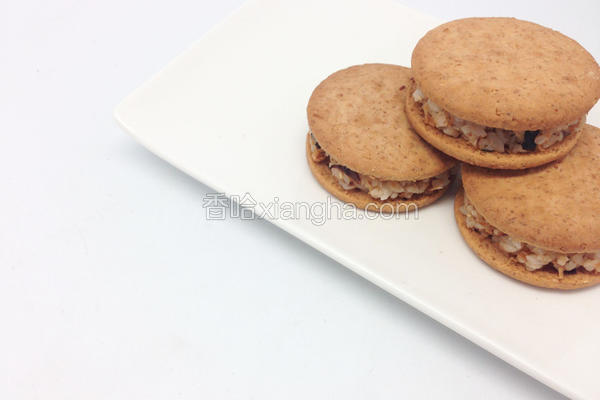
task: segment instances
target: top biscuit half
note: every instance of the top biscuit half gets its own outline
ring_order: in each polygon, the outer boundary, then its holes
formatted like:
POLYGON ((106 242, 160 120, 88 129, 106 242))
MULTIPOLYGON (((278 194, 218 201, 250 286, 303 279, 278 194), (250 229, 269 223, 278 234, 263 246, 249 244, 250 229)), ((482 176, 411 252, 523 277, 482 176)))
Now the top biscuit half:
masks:
POLYGON ((600 68, 592 56, 577 42, 556 31, 533 23, 512 18, 467 18, 446 23, 430 31, 419 41, 412 54, 412 70, 415 82, 407 100, 409 116, 418 133, 439 149, 468 163, 494 168, 525 168, 543 164, 564 156, 572 148, 584 125, 586 114, 600 97, 600 68), (496 153, 491 156, 484 153, 496 153))
POLYGON ((406 181, 410 180, 415 181, 430 178, 447 171, 455 165, 455 161, 433 148, 413 132, 405 113, 405 100, 410 77, 410 69, 399 66, 383 64, 367 64, 355 66, 336 72, 321 82, 311 95, 307 109, 308 122, 312 134, 322 149, 338 163, 358 173, 384 180, 406 181))

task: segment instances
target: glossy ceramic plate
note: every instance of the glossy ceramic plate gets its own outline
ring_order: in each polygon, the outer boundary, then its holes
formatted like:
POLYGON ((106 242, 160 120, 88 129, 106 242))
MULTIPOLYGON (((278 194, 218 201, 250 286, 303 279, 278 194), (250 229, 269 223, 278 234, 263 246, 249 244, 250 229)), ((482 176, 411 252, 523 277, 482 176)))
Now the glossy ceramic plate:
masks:
MULTIPOLYGON (((315 205, 309 219, 300 205, 296 215, 265 215, 266 219, 491 352, 555 389, 571 397, 600 398, 600 384, 595 373, 600 358, 598 305, 600 301, 600 287, 566 293, 538 289, 518 283, 496 272, 481 262, 464 243, 455 225, 452 206, 454 192, 448 193, 441 201, 410 216, 390 219, 373 218, 361 212, 347 218, 337 218, 335 207, 329 219, 320 217, 329 197, 312 177, 305 160, 306 104, 312 89, 331 72, 355 64, 379 62, 409 65, 412 48, 424 33, 442 21, 390 1, 309 1, 286 4, 275 0, 249 2, 173 61, 162 71, 122 101, 115 113, 118 122, 143 145, 173 165, 213 188, 230 196, 251 195, 250 203, 286 203, 315 205)), ((587 119, 592 123, 600 123, 597 107, 587 119)))

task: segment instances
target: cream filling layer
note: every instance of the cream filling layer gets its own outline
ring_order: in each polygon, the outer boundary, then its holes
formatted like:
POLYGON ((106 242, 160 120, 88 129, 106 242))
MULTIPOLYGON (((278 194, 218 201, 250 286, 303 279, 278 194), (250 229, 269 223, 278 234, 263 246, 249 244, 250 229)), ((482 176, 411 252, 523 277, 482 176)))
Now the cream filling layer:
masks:
POLYGON ((327 154, 320 146, 312 134, 310 132, 310 142, 311 156, 313 160, 318 163, 328 162, 328 166, 330 171, 342 188, 346 190, 358 189, 369 194, 372 197, 383 201, 391 199, 410 199, 414 196, 426 193, 431 193, 445 188, 450 184, 451 178, 450 170, 436 176, 422 180, 412 181, 403 181, 381 180, 374 177, 358 173, 340 164, 327 154))
POLYGON ((480 234, 486 236, 498 247, 503 251, 513 257, 518 262, 525 266, 530 271, 534 271, 542 268, 545 266, 550 266, 556 269, 562 279, 564 271, 573 271, 579 267, 583 268, 589 272, 600 272, 600 251, 593 253, 561 253, 543 249, 516 239, 502 232, 488 223, 482 215, 478 213, 465 194, 464 199, 464 204, 460 208, 461 213, 465 215, 466 219, 466 224, 468 228, 476 231, 480 234))
POLYGON ((425 123, 436 128, 450 137, 461 138, 476 148, 482 150, 503 153, 525 153, 534 151, 538 149, 542 151, 563 140, 569 135, 582 129, 585 122, 585 116, 568 124, 549 129, 530 131, 515 131, 483 126, 460 118, 451 114, 426 97, 418 87, 412 94, 412 99, 422 108, 425 123))

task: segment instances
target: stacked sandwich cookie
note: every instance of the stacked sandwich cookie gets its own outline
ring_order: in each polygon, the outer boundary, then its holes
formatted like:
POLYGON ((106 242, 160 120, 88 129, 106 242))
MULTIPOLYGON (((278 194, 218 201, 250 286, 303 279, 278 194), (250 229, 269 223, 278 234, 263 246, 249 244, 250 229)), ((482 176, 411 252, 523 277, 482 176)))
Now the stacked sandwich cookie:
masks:
POLYGON ((459 190, 455 200, 455 215, 459 229, 465 240, 478 256, 495 269, 518 280, 541 287, 563 289, 575 289, 600 283, 600 172, 600 129, 585 124, 580 139, 573 150, 564 158, 546 165, 527 170, 495 170, 463 164, 461 170, 464 190, 459 190))
POLYGON ((600 69, 592 56, 576 42, 560 33, 533 23, 510 18, 468 18, 443 24, 427 33, 418 43, 412 55, 413 76, 406 106, 408 117, 417 134, 439 150, 462 161, 461 171, 463 187, 455 197, 455 216, 461 235, 478 256, 495 269, 511 277, 536 286, 561 289, 575 289, 600 283, 600 176, 596 172, 600 166, 600 131, 585 122, 587 113, 600 97, 600 69))
POLYGON ((581 134, 587 113, 600 97, 600 72, 594 58, 576 42, 558 32, 533 23, 512 18, 467 18, 446 23, 428 32, 417 44, 412 55, 412 69, 414 77, 407 100, 407 115, 416 132, 436 148, 466 163, 497 169, 521 169, 542 165, 565 156, 574 146, 581 134))
POLYGON ((315 178, 329 192, 341 200, 352 204, 359 208, 387 213, 402 212, 427 205, 440 198, 448 188, 454 175, 455 160, 443 154, 429 145, 413 132, 403 111, 410 77, 410 69, 400 66, 381 64, 368 64, 354 66, 334 73, 319 84, 310 97, 307 110, 310 131, 306 138, 306 151, 308 163, 315 178))

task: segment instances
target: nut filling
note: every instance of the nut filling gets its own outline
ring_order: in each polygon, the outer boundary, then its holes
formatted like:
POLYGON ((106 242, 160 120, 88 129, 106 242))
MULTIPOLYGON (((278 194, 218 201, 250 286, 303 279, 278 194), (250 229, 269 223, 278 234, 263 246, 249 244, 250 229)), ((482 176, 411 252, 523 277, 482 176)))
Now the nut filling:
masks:
POLYGON ((534 271, 546 267, 552 267, 558 271, 559 278, 562 278, 565 271, 575 273, 577 268, 583 268, 589 272, 600 273, 600 251, 593 253, 560 253, 540 248, 518 240, 498 230, 488 223, 475 209, 465 194, 464 199, 464 204, 460 207, 460 211, 466 216, 466 224, 468 228, 474 230, 480 234, 485 236, 504 252, 507 253, 524 266, 529 271, 534 271))
POLYGON ((451 171, 446 171, 434 177, 416 181, 402 181, 380 180, 371 176, 360 174, 340 164, 327 154, 320 146, 311 132, 310 135, 310 141, 311 157, 314 162, 319 163, 327 162, 332 175, 336 178, 341 187, 346 190, 358 189, 367 193, 374 198, 384 201, 390 199, 410 199, 414 196, 422 194, 428 194, 446 188, 449 184, 451 180, 451 171))
POLYGON ((585 116, 568 124, 545 130, 523 131, 514 131, 484 126, 464 120, 447 112, 425 96, 418 87, 412 94, 412 98, 420 107, 423 112, 425 123, 454 138, 461 138, 476 148, 484 151, 504 153, 526 153, 538 150, 542 151, 561 141, 569 135, 582 129, 585 123, 585 116))

